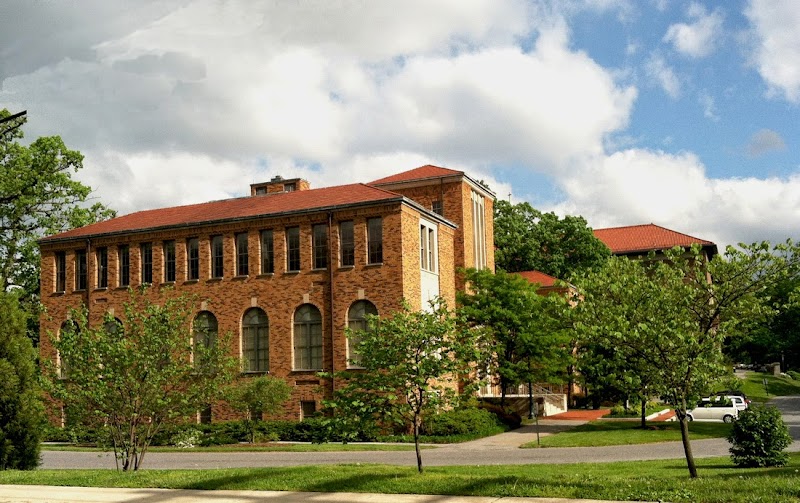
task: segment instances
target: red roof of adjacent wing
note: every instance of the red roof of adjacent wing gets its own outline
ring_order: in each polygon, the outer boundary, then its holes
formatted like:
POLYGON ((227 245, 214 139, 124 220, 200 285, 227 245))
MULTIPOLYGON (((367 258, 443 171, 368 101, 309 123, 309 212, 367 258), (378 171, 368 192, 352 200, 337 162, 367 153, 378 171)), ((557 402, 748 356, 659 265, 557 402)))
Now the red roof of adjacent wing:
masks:
POLYGON ((615 254, 623 254, 639 252, 646 252, 652 250, 659 251, 677 246, 688 247, 694 244, 698 244, 702 246, 716 246, 713 242, 698 238, 671 230, 654 224, 639 225, 601 229, 594 229, 594 235, 607 246, 615 254))
POLYGON ((538 284, 542 287, 553 287, 557 278, 553 277, 542 272, 533 270, 534 271, 523 271, 515 273, 529 281, 530 283, 534 283, 538 284))
POLYGON ((376 185, 427 179, 447 176, 464 175, 464 172, 449 169, 431 165, 426 165, 411 170, 370 182, 370 185, 376 185))
POLYGON ((395 200, 401 200, 402 196, 386 190, 362 184, 347 185, 300 191, 237 198, 180 206, 140 211, 43 238, 42 242, 100 235, 104 234, 154 229, 193 224, 208 223, 296 212, 311 211, 340 206, 395 200))

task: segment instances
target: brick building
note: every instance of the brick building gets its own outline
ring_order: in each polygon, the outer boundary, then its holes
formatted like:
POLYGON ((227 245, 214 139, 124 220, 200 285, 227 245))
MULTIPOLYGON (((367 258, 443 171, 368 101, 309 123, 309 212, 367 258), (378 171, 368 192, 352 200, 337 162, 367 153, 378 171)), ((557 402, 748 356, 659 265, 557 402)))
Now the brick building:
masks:
MULTIPOLYGON (((41 360, 58 360, 51 342, 67 320, 69 309, 87 305, 90 323, 101 323, 105 315, 122 313, 129 287, 151 284, 154 292, 170 285, 176 294, 194 294, 200 300, 193 325, 234 335, 232 353, 241 357, 243 377, 268 373, 286 380, 294 389, 282 417, 299 419, 319 408, 320 399, 330 395, 337 383, 318 378, 317 373, 343 370, 353 363, 344 328, 363 326, 364 313, 388 314, 400 307, 402 298, 419 310, 438 295, 454 307, 456 290, 464 286, 456 271, 460 267, 494 268, 493 215, 494 193, 462 172, 433 166, 425 166, 373 182, 312 189, 305 180, 276 177, 268 182, 250 185, 251 196, 190 205, 141 211, 41 239, 41 296, 45 311, 41 318, 41 360)), ((201 420, 233 418, 233 413, 220 405, 202 414, 201 420)))

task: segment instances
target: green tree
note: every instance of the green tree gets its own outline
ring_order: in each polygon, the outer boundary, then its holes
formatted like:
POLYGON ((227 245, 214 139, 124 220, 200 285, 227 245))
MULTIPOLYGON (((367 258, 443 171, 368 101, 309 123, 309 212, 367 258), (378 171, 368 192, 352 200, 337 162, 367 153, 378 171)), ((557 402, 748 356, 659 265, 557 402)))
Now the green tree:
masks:
POLYGON ((290 397, 291 387, 282 379, 271 376, 261 376, 240 381, 226 393, 228 403, 236 410, 246 414, 245 424, 248 431, 251 444, 255 441, 255 426, 265 413, 269 414, 277 412, 290 397))
POLYGON ((578 281, 581 299, 578 307, 576 327, 581 335, 581 343, 597 344, 621 353, 620 361, 630 360, 649 375, 652 393, 666 397, 675 407, 680 424, 685 455, 691 478, 697 475, 689 437, 686 409, 700 395, 709 391, 715 381, 727 373, 723 365, 722 348, 725 338, 739 333, 746 325, 743 320, 773 316, 775 310, 758 295, 769 285, 792 274, 800 257, 796 245, 789 242, 772 247, 767 242, 727 249, 724 255, 715 256, 710 262, 704 260, 697 246, 688 252, 678 247, 667 252, 664 260, 636 261, 614 257, 600 270, 588 274, 578 281))
POLYGON ((190 337, 190 316, 194 312, 192 302, 185 296, 173 297, 143 288, 138 291, 130 290, 130 300, 124 304, 124 312, 121 322, 110 316, 100 325, 90 324, 85 309, 71 311, 72 324, 63 331, 54 343, 66 372, 66 379, 60 379, 56 369, 50 366, 46 382, 53 397, 68 405, 67 411, 71 418, 99 428, 106 428, 115 454, 123 471, 139 469, 153 438, 166 423, 189 416, 220 397, 224 385, 230 382, 238 368, 238 361, 229 355, 229 337, 193 346, 190 337))
POLYGON ((465 320, 483 336, 484 361, 490 375, 498 377, 501 390, 501 404, 505 402, 506 388, 520 384, 543 382, 564 378, 572 348, 564 325, 564 312, 569 309, 566 296, 556 294, 547 296, 537 295, 537 286, 516 274, 499 271, 495 274, 485 270, 468 269, 465 273, 467 291, 458 293, 459 311, 465 320))
POLYGON ((15 294, 0 291, 0 470, 13 469, 33 469, 39 464, 39 441, 44 421, 43 410, 37 383, 36 354, 29 339, 26 335, 26 325, 27 313, 20 307, 19 300, 15 294))
MULTIPOLYGON (((82 168, 83 156, 77 151, 68 149, 59 136, 40 137, 27 146, 18 142, 23 136, 22 128, 18 128, 0 136, 0 246, 0 285, 4 290, 13 285, 21 287, 28 297, 38 295, 39 273, 39 254, 36 242, 38 238, 115 216, 115 212, 96 202, 90 205, 91 188, 72 178, 72 174, 82 168)), ((3 126, 22 126, 26 118, 20 117, 3 126)), ((7 110, 0 110, 0 118, 11 116, 7 110)))
POLYGON ((498 200, 494 207, 494 237, 496 249, 495 258, 497 268, 510 272, 537 270, 561 279, 568 279, 577 272, 598 267, 611 255, 610 251, 601 241, 596 238, 583 217, 570 215, 560 218, 554 213, 544 213, 533 208, 529 203, 525 202, 514 205, 506 201, 498 200))
POLYGON ((358 339, 359 363, 363 370, 337 373, 337 378, 344 380, 344 386, 337 390, 329 406, 333 408, 340 424, 361 424, 365 422, 392 422, 410 429, 414 437, 418 471, 423 471, 419 439, 423 416, 455 399, 454 389, 460 378, 466 375, 475 359, 475 343, 471 331, 460 331, 456 318, 443 300, 438 299, 431 303, 430 310, 412 311, 405 301, 402 309, 385 318, 367 314, 368 329, 357 333, 348 331, 348 337, 358 339))

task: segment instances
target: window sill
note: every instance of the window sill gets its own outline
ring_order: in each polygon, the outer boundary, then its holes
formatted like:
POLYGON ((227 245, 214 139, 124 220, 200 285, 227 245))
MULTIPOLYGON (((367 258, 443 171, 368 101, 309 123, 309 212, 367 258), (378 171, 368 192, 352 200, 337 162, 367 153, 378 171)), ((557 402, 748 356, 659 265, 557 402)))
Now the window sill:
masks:
POLYGON ((120 290, 125 291, 129 289, 130 287, 130 285, 121 285, 117 287, 116 286, 115 290, 120 290))
POLYGON ((185 281, 184 280, 184 284, 195 284, 199 283, 199 280, 197 279, 190 279, 185 281))
POLYGON ((55 291, 51 293, 51 296, 61 296, 65 295, 66 292, 63 290, 61 291, 55 291))
POLYGON ((171 281, 165 281, 160 284, 160 286, 173 286, 175 285, 175 281, 173 280, 171 281))
POLYGON ((355 269, 355 265, 340 265, 338 268, 339 271, 344 271, 351 270, 355 269))
POLYGON ((269 374, 269 370, 257 370, 255 371, 244 371, 240 372, 241 377, 242 376, 248 376, 263 375, 267 375, 269 374))
POLYGON ((380 263, 367 263, 365 266, 369 268, 374 268, 383 266, 385 264, 382 262, 378 262, 380 263))
POLYGON ((84 288, 78 288, 80 289, 75 289, 71 292, 76 293, 85 293, 86 291, 86 289, 84 288))
POLYGON ((107 291, 108 287, 99 287, 92 290, 95 292, 100 292, 107 291))
POLYGON ((257 276, 259 278, 270 278, 274 277, 274 273, 262 273, 257 276))
POLYGON ((232 278, 232 279, 237 281, 241 281, 245 280, 250 276, 246 275, 237 275, 232 278))
POLYGON ((366 368, 361 366, 349 366, 349 365, 345 368, 348 370, 366 370, 366 368))
POLYGON ((206 283, 212 283, 221 282, 223 279, 223 277, 214 277, 206 280, 206 283))
POLYGON ((296 275, 300 273, 302 271, 300 270, 288 270, 283 272, 284 275, 296 275))
POLYGON ((315 268, 311 269, 311 272, 324 272, 328 270, 328 268, 326 267, 322 268, 315 268))

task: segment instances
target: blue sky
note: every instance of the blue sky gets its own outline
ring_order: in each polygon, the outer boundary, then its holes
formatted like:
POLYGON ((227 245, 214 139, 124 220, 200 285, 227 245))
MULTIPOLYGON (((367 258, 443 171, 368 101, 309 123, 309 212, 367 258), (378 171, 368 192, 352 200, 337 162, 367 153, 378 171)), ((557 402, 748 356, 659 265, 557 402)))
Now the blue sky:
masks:
POLYGON ((121 212, 244 195, 251 183, 277 176, 306 178, 316 187, 371 180, 429 163, 461 170, 488 182, 500 197, 529 202, 544 210, 583 215, 593 227, 653 223, 724 244, 800 237, 800 154, 797 143, 800 80, 800 3, 792 0, 685 1, 669 0, 458 1, 454 0, 387 2, 339 1, 261 2, 252 0, 144 0, 134 5, 122 0, 8 1, 0 3, 0 108, 29 111, 28 137, 58 134, 87 157, 79 177, 94 188, 96 197, 121 212))

